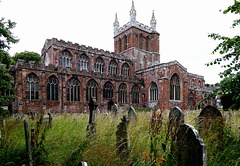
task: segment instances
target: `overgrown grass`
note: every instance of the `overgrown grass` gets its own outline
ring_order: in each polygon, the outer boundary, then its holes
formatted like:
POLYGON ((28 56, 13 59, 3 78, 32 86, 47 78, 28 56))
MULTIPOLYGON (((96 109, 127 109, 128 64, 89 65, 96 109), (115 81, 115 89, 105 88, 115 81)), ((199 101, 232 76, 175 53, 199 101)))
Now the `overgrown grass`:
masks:
MULTIPOLYGON (((39 156, 38 161, 41 161, 45 165, 78 165, 79 161, 84 161, 90 165, 150 165, 151 161, 147 157, 151 150, 151 145, 149 129, 151 117, 151 112, 141 111, 137 111, 138 120, 129 124, 128 129, 130 141, 130 155, 128 159, 122 162, 117 155, 116 150, 116 136, 117 126, 121 120, 122 114, 118 116, 108 115, 110 116, 100 115, 96 115, 96 135, 90 138, 86 139, 86 130, 88 122, 88 114, 76 114, 72 115, 68 114, 54 116, 52 127, 47 129, 43 145, 46 152, 39 156)), ((213 143, 212 142, 216 137, 213 135, 203 136, 204 142, 207 146, 208 156, 208 165, 240 165, 240 124, 239 120, 240 116, 240 112, 235 111, 229 118, 225 120, 224 133, 222 139, 213 143)), ((0 147, 0 165, 19 165, 28 164, 27 159, 25 137, 24 133, 23 118, 17 121, 11 117, 6 120, 6 126, 5 130, 1 125, 2 137, 2 141, 0 147)), ((196 118, 199 114, 199 111, 184 111, 185 117, 185 122, 192 125, 197 128, 196 118)), ((163 114, 163 126, 160 131, 161 135, 159 141, 163 143, 165 141, 168 116, 167 114, 163 114)), ((36 128, 36 120, 29 120, 29 128, 36 128)), ((159 153, 158 155, 165 158, 167 154, 163 154, 160 147, 158 147, 159 153)), ((33 164, 38 165, 38 163, 33 164)))

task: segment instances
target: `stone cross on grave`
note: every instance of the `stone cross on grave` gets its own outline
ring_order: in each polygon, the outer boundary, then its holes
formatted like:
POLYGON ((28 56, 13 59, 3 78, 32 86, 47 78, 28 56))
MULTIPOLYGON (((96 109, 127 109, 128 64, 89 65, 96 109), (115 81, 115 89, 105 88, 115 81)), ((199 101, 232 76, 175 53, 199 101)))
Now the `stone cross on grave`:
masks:
POLYGON ((95 134, 96 133, 95 120, 95 111, 98 105, 95 97, 91 97, 90 101, 88 105, 90 110, 89 113, 89 122, 87 128, 87 136, 91 136, 95 134))

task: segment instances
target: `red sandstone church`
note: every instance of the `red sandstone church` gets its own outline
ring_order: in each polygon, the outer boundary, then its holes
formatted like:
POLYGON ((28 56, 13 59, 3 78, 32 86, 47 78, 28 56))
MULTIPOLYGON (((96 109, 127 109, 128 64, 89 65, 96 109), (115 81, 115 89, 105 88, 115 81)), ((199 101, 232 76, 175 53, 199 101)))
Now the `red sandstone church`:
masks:
POLYGON ((100 110, 105 110, 114 102, 123 110, 131 106, 138 108, 149 107, 164 110, 176 106, 182 109, 194 109, 199 101, 204 97, 206 93, 204 77, 196 74, 189 73, 178 61, 174 61, 167 63, 160 63, 159 42, 159 34, 156 30, 156 20, 153 12, 149 27, 136 21, 136 11, 133 2, 130 12, 130 21, 121 27, 119 27, 118 19, 116 14, 114 25, 114 52, 107 51, 73 43, 55 39, 47 39, 43 47, 41 54, 41 64, 36 64, 33 62, 26 63, 20 59, 15 66, 15 73, 14 80, 16 87, 15 94, 17 97, 13 105, 13 112, 29 112, 31 110, 41 111, 46 109, 52 112, 83 112, 87 110, 88 104, 90 97, 96 97, 100 110))

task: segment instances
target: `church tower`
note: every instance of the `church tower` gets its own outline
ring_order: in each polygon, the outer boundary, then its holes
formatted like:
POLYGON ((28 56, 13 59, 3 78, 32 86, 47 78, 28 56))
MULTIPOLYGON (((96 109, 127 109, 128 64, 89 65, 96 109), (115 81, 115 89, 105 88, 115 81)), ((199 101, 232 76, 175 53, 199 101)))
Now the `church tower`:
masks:
POLYGON ((150 21, 150 27, 141 23, 137 22, 136 17, 137 13, 135 8, 134 1, 132 0, 132 4, 130 12, 130 21, 126 24, 121 27, 119 27, 119 21, 118 23, 117 13, 115 16, 115 21, 113 25, 114 27, 114 50, 115 54, 120 54, 126 56, 130 59, 135 63, 135 71, 155 65, 159 63, 160 63, 159 44, 159 38, 160 34, 156 31, 156 21, 155 16, 153 11, 151 20, 150 21))

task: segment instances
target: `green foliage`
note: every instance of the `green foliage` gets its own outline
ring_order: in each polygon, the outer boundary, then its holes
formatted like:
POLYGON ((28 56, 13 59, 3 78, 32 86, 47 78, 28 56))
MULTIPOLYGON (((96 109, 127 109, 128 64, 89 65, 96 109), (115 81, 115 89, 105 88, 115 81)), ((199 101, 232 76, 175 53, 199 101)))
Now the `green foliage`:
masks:
POLYGON ((4 116, 5 117, 7 113, 6 111, 2 109, 2 106, 7 105, 11 102, 11 99, 15 96, 11 95, 11 92, 13 89, 11 82, 12 78, 8 73, 8 70, 9 68, 12 63, 11 57, 9 55, 4 49, 10 49, 10 44, 15 43, 17 43, 19 40, 15 37, 14 37, 12 32, 10 31, 15 27, 16 23, 9 20, 7 22, 3 20, 5 19, 1 17, 0 22, 0 65, 3 64, 6 66, 0 66, 0 116, 4 116))
POLYGON ((34 52, 24 51, 26 52, 17 53, 12 57, 15 62, 16 63, 18 59, 22 59, 27 63, 30 61, 35 61, 36 65, 37 64, 41 61, 41 57, 38 53, 34 52))
MULTIPOLYGON (((217 58, 213 61, 205 65, 207 65, 207 66, 211 65, 220 64, 223 62, 224 62, 228 61, 229 63, 221 66, 225 68, 225 71, 221 73, 220 74, 221 79, 222 78, 227 76, 231 74, 232 72, 237 71, 240 69, 239 57, 240 53, 240 36, 236 35, 236 36, 232 38, 224 36, 217 34, 213 33, 208 36, 215 40, 219 40, 222 41, 221 43, 217 45, 217 47, 213 50, 212 54, 214 54, 217 52, 224 56, 217 58)), ((222 12, 225 14, 226 14, 230 12, 235 14, 239 14, 240 12, 240 2, 236 1, 235 1, 234 5, 228 7, 227 9, 222 12)), ((232 26, 233 28, 240 24, 240 19, 236 19, 238 20, 234 20, 232 26)))
POLYGON ((6 49, 10 49, 10 44, 12 43, 16 43, 20 40, 16 38, 11 31, 16 25, 16 23, 14 22, 9 21, 11 20, 5 21, 4 22, 4 18, 1 18, 0 21, 0 50, 6 49))
POLYGON ((11 56, 8 54, 9 53, 3 50, 0 50, 0 64, 2 64, 6 65, 6 68, 9 69, 10 65, 13 65, 14 63, 11 56))
POLYGON ((4 106, 8 105, 11 101, 12 98, 14 98, 14 94, 13 96, 11 93, 13 90, 14 89, 11 83, 12 81, 12 77, 8 74, 8 70, 3 66, 0 66, 0 116, 6 117, 8 113, 8 112, 5 111, 7 110, 3 110, 2 106, 4 106))

